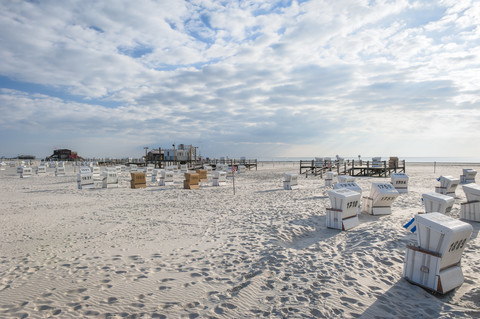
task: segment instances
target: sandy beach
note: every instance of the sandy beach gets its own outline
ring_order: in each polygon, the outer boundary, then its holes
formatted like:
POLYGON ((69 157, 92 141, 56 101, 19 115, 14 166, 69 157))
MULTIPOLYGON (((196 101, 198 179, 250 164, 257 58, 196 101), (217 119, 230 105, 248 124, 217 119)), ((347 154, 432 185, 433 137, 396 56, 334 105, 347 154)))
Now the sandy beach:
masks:
MULTIPOLYGON (((460 176, 464 167, 480 170, 480 165, 437 165, 435 173, 432 164, 407 164, 410 192, 399 196, 392 206, 392 214, 384 216, 360 215, 360 225, 346 232, 325 228, 325 210, 330 204, 324 180, 318 177, 299 175, 299 188, 291 191, 283 190, 283 173, 298 173, 298 163, 260 163, 258 169, 235 176, 236 195, 233 195, 232 179, 222 187, 202 186, 197 190, 185 190, 179 173, 174 186, 154 186, 141 189, 120 188, 108 189, 77 189, 75 167, 67 166, 67 176, 54 176, 53 169, 49 169, 47 175, 21 179, 11 166, 0 172, 0 318, 7 318, 139 318, 249 318, 253 317, 284 318, 480 318, 480 241, 478 237, 480 223, 469 222, 475 229, 461 260, 465 283, 447 295, 435 295, 402 279, 405 245, 416 243, 416 235, 401 227, 417 213, 424 210, 421 198, 423 193, 434 192, 439 175, 460 176)), ((356 181, 367 197, 373 181, 390 181, 390 178, 357 177, 356 181)), ((461 202, 466 202, 461 185, 457 188, 455 204, 449 215, 459 219, 461 202)))

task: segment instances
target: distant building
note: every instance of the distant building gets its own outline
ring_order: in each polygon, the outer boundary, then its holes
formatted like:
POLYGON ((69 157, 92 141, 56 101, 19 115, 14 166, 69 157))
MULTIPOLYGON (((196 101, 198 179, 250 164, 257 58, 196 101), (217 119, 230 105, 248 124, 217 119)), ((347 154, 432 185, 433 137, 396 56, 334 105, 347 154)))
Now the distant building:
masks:
POLYGON ((164 150, 154 149, 150 150, 147 155, 147 160, 150 162, 163 161, 164 159, 164 150))
POLYGON ((198 147, 197 147, 190 145, 179 144, 178 147, 175 147, 171 149, 162 149, 164 160, 168 161, 187 162, 198 160, 196 152, 198 147))
POLYGON ((16 158, 23 160, 34 160, 35 158, 35 156, 31 155, 20 155, 16 158))
POLYGON ((82 158, 78 156, 77 153, 72 151, 68 149, 56 149, 52 155, 46 158, 48 160, 59 160, 64 161, 80 159, 82 158))

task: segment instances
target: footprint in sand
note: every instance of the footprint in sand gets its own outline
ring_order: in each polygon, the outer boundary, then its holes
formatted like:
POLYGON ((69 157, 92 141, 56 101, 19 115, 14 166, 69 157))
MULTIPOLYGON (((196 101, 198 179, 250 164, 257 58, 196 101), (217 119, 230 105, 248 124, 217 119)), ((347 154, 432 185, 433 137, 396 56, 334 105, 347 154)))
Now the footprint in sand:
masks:
POLYGON ((231 310, 236 308, 238 307, 230 303, 222 303, 221 305, 222 307, 227 308, 231 310))
POLYGON ((81 309, 82 307, 83 306, 79 303, 67 303, 67 306, 71 307, 74 311, 77 311, 81 309))
POLYGON ((61 314, 63 312, 59 309, 57 309, 53 311, 52 314, 53 316, 57 316, 61 314))
POLYGON ((6 290, 6 289, 10 288, 10 285, 8 284, 4 285, 0 285, 0 291, 6 290))
POLYGON ((309 301, 308 298, 307 298, 300 296, 296 296, 297 301, 302 302, 307 302, 309 301))
POLYGON ((223 315, 224 314, 224 310, 220 307, 218 306, 214 308, 214 312, 219 315, 223 315))
POLYGON ((357 292, 356 293, 362 296, 362 295, 366 295, 364 294, 366 293, 357 288, 355 288, 353 289, 357 292))
POLYGON ((86 289, 88 288, 80 288, 76 289, 72 289, 67 291, 67 294, 80 294, 88 290, 86 289))
POLYGON ((101 314, 97 311, 96 311, 88 310, 90 311, 85 311, 84 314, 86 316, 98 316, 101 314))
POLYGON ((166 282, 173 281, 176 279, 170 278, 165 278, 160 281, 162 282, 166 282))
POLYGON ((112 288, 113 286, 109 284, 101 284, 101 285, 96 288, 98 288, 103 291, 104 290, 106 290, 112 288))
POLYGON ((48 316, 57 316, 61 314, 63 312, 59 309, 56 309, 53 307, 46 305, 42 305, 34 308, 37 311, 45 313, 46 316, 48 312, 48 316))
POLYGON ((182 286, 186 287, 193 286, 197 284, 197 282, 188 282, 190 283, 186 283, 182 286))
POLYGON ((191 303, 186 304, 186 308, 193 309, 191 308, 196 308, 201 305, 200 304, 199 302, 193 302, 191 303))
POLYGON ((35 307, 35 310, 38 311, 43 311, 52 310, 53 308, 53 307, 46 305, 43 305, 35 307))
MULTIPOLYGON (((146 296, 143 294, 141 294, 137 296, 134 298, 137 300, 142 300, 146 299, 146 296)), ((152 293, 148 294, 150 296, 153 294, 150 294, 152 293)))
POLYGON ((340 297, 341 300, 346 302, 348 304, 356 304, 358 300, 354 299, 355 298, 344 297, 340 297))
POLYGON ((161 286, 160 285, 159 290, 164 291, 162 290, 167 290, 172 289, 172 287, 166 286, 161 286))

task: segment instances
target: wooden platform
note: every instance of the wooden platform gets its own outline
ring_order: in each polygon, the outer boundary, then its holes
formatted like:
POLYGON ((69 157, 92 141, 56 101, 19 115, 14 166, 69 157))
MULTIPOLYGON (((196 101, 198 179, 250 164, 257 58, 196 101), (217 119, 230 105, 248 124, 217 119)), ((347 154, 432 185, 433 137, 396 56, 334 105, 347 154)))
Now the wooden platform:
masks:
POLYGON ((405 160, 392 163, 387 161, 376 162, 374 166, 371 161, 344 161, 342 164, 334 161, 330 162, 319 163, 312 160, 310 161, 300 161, 300 174, 310 174, 323 177, 326 171, 336 171, 339 175, 362 176, 368 176, 389 177, 393 173, 406 172, 405 167, 405 160))
POLYGON ((350 166, 346 166, 347 175, 354 176, 368 176, 389 177, 393 173, 406 172, 405 165, 405 160, 396 162, 392 165, 389 161, 381 161, 379 165, 373 166, 370 161, 362 161, 358 162, 352 161, 350 166))

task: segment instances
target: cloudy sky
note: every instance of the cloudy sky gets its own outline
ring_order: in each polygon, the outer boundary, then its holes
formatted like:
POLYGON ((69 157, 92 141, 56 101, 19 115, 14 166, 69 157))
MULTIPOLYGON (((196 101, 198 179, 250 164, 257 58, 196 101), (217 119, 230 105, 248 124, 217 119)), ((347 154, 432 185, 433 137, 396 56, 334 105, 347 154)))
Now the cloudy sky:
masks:
POLYGON ((324 156, 478 156, 480 141, 480 1, 454 0, 437 1, 393 0, 322 1, 278 0, 221 0, 29 1, 0 1, 0 156, 16 156, 20 154, 50 155, 54 147, 73 149, 83 156, 109 157, 142 156, 145 148, 170 147, 175 142, 200 146, 201 155, 213 157, 324 156))

